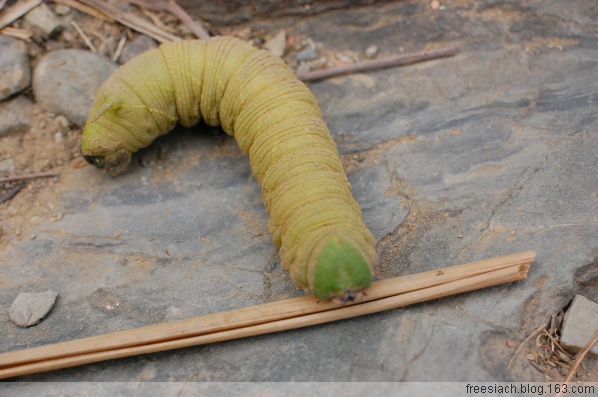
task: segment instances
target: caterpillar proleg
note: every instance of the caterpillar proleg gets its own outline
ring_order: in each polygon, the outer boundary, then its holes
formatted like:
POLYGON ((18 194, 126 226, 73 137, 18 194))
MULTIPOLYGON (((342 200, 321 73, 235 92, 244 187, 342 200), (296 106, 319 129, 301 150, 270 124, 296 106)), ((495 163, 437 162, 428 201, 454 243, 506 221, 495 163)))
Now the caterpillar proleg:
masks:
POLYGON ((252 172, 262 188, 265 206, 270 215, 269 231, 275 243, 279 245, 282 266, 290 273, 293 280, 320 299, 351 300, 371 283, 372 269, 376 261, 375 239, 363 222, 360 207, 354 199, 335 144, 324 121, 315 98, 311 92, 278 57, 235 38, 217 37, 206 41, 182 41, 164 44, 135 58, 115 72, 100 88, 83 131, 82 153, 87 161, 113 175, 120 173, 127 167, 134 152, 149 145, 155 138, 170 131, 177 123, 190 127, 202 119, 209 125, 220 125, 227 134, 232 135, 249 158, 252 172))

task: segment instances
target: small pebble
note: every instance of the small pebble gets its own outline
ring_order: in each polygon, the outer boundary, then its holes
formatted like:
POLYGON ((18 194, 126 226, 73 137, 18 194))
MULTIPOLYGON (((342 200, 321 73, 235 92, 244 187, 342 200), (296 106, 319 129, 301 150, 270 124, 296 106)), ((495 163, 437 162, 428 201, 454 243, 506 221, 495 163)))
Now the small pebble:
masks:
POLYGON ((350 55, 346 55, 341 53, 337 53, 336 56, 336 58, 342 62, 347 63, 354 63, 357 61, 355 57, 350 55))
POLYGON ((10 99, 0 103, 0 136, 11 133, 22 133, 27 132, 31 129, 33 117, 33 102, 22 94, 12 99, 10 99))
POLYGON ((49 312, 52 308, 58 295, 54 290, 48 290, 42 293, 20 293, 8 310, 9 316, 12 322, 21 327, 29 327, 38 324, 49 312))
POLYGON ((295 58, 297 62, 305 61, 309 61, 314 60, 319 58, 318 51, 314 48, 316 47, 308 46, 296 54, 295 58))
POLYGON ((40 30, 45 36, 50 37, 56 36, 59 33, 65 29, 66 25, 62 22, 60 18, 55 15, 45 3, 42 3, 27 13, 24 18, 31 26, 40 30))
POLYGON ((69 121, 66 117, 62 115, 58 115, 55 119, 60 125, 64 130, 70 126, 70 122, 69 121))
POLYGON ((24 42, 20 40, 5 36, 0 35, 0 70, 0 101, 5 99, 29 86, 31 80, 31 76, 27 48, 24 42))
POLYGON ((374 45, 371 45, 366 49, 364 54, 366 58, 371 59, 375 58, 378 53, 378 47, 374 45))
POLYGON ((266 42, 263 47, 271 52, 278 57, 282 57, 285 51, 286 47, 286 31, 281 30, 273 37, 266 42))

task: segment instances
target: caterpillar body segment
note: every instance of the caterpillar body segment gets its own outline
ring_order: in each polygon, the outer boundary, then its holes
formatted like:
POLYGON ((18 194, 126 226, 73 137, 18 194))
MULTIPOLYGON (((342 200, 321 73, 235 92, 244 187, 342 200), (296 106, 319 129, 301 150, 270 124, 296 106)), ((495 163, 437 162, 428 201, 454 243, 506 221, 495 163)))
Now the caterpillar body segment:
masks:
POLYGON ((108 79, 100 89, 83 132, 82 153, 89 162, 113 175, 125 170, 134 152, 149 145, 155 138, 170 131, 178 123, 189 127, 202 119, 209 125, 221 125, 224 131, 234 137, 249 158, 252 172, 262 188, 265 205, 270 215, 269 231, 280 250, 281 263, 295 281, 320 299, 336 298, 344 302, 352 299, 371 284, 372 269, 376 261, 375 239, 364 224, 359 206, 353 197, 337 151, 313 94, 278 57, 235 38, 218 37, 205 41, 184 41, 169 43, 141 55, 124 65, 108 79))

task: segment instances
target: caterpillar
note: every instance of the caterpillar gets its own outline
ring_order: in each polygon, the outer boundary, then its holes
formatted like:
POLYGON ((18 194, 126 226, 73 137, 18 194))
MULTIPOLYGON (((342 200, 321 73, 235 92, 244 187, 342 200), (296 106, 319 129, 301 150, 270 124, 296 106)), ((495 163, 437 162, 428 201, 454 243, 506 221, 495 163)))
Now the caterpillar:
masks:
POLYGON ((236 140, 243 152, 248 155, 253 175, 261 186, 265 206, 270 216, 267 229, 279 248, 281 264, 295 282, 321 300, 335 299, 344 302, 354 300, 371 283, 373 267, 377 258, 374 238, 363 222, 360 207, 353 197, 338 152, 312 93, 294 74, 280 58, 265 50, 260 50, 238 39, 227 37, 216 37, 208 40, 182 41, 168 43, 140 55, 119 68, 99 89, 83 131, 81 148, 82 154, 87 161, 111 175, 117 175, 126 169, 134 152, 149 145, 157 137, 168 132, 178 123, 188 128, 203 119, 207 125, 219 126, 236 140))

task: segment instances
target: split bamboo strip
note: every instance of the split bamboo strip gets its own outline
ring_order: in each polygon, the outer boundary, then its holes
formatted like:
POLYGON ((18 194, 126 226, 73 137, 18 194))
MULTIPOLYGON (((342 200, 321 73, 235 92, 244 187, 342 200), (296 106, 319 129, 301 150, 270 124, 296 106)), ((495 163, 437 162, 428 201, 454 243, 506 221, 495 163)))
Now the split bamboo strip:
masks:
POLYGON ((301 297, 169 323, 146 327, 30 349, 0 354, 0 379, 129 356, 221 341, 304 327, 405 306, 411 304, 527 278, 527 271, 535 256, 532 251, 512 255, 380 281, 373 284, 364 301, 344 306, 339 306, 330 302, 319 303, 312 297, 301 297))

